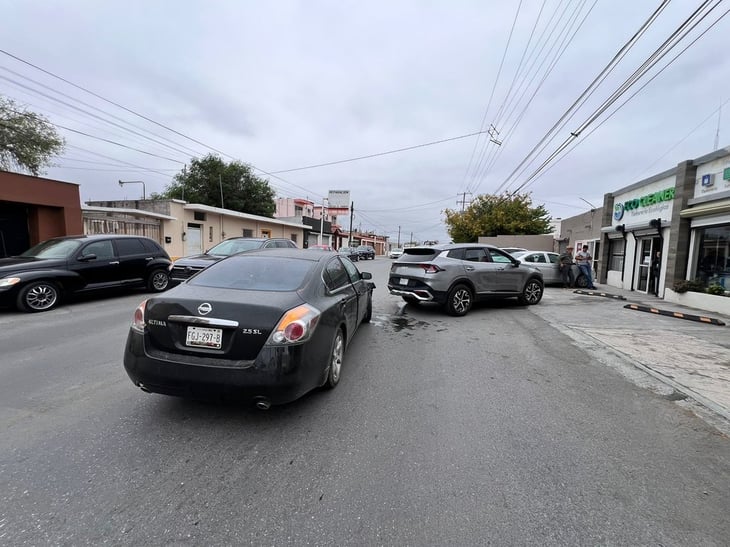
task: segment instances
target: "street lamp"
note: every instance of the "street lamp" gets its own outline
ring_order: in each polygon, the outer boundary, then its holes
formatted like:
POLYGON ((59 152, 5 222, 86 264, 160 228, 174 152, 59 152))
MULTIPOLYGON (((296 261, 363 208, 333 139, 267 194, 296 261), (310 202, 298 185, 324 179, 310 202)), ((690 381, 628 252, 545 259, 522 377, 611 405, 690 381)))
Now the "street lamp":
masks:
POLYGON ((146 200, 146 193, 145 184, 143 181, 139 181, 135 180, 136 181, 125 181, 119 180, 118 182, 121 188, 125 184, 134 183, 138 183, 142 184, 143 188, 143 200, 146 200))

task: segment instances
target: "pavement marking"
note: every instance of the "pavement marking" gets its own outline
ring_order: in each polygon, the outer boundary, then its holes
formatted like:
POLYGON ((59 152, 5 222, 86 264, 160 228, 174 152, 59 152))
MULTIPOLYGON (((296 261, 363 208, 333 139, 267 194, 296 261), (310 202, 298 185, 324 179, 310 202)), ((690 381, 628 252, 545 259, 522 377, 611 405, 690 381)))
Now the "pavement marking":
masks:
POLYGON ((622 296, 603 292, 587 291, 579 289, 574 291, 575 294, 582 294, 592 296, 598 296, 602 297, 615 299, 620 300, 626 300, 626 298, 622 296))
POLYGON ((633 304, 628 304, 623 307, 625 308, 667 316, 710 324, 721 326, 725 326, 725 323, 715 318, 690 314, 685 314, 685 313, 659 309, 648 306, 633 304))

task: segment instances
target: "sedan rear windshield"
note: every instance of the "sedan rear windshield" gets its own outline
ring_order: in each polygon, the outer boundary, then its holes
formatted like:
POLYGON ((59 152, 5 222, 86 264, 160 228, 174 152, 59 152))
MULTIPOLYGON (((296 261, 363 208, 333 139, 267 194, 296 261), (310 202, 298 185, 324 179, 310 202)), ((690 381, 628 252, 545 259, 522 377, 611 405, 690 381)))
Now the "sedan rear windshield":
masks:
POLYGON ((405 248, 399 260, 401 262, 420 262, 432 260, 440 254, 442 250, 431 248, 405 248))
POLYGON ((239 240, 234 239, 230 240, 226 240, 211 248, 206 254, 221 256, 229 256, 241 252, 260 248, 262 245, 262 241, 258 240, 251 240, 241 239, 239 240))
POLYGON ((188 285, 247 290, 276 291, 290 291, 298 289, 302 284, 315 263, 308 260, 279 257, 251 256, 237 256, 225 259, 210 266, 189 280, 188 285))

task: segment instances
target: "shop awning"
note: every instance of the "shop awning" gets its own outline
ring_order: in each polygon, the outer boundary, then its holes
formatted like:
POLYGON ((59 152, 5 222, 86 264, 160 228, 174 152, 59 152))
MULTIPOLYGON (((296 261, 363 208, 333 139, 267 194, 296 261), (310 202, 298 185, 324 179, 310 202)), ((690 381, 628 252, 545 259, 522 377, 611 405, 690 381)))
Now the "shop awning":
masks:
POLYGON ((691 218, 701 216, 730 213, 730 199, 724 199, 695 206, 680 211, 680 217, 685 218, 691 218))

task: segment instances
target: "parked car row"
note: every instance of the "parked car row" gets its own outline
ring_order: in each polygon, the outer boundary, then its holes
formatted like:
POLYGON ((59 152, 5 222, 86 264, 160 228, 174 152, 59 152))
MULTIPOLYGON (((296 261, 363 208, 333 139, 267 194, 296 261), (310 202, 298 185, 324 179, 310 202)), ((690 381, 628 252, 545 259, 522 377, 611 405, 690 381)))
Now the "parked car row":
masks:
MULTIPOLYGON (((537 267, 541 271, 545 285, 554 284, 562 284, 562 280, 559 268, 559 253, 540 251, 519 251, 511 254, 521 262, 537 267)), ((588 280, 575 263, 571 266, 574 282, 574 286, 581 288, 587 288, 589 284, 588 280)))

